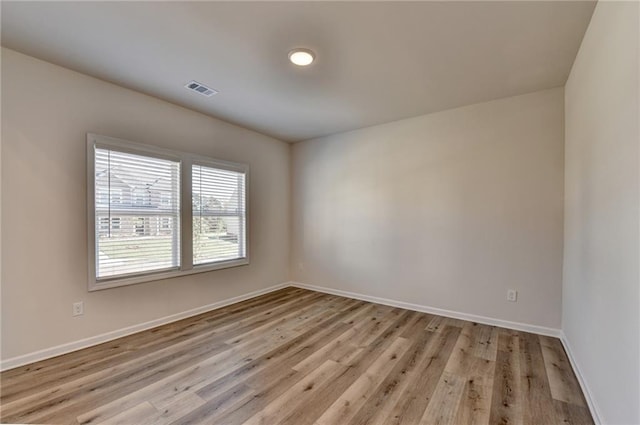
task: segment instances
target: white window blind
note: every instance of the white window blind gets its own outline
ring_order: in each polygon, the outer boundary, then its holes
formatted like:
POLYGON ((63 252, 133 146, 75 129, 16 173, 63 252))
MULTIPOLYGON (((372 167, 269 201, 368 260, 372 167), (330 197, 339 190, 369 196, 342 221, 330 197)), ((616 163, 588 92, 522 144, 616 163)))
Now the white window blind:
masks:
POLYGON ((192 205, 193 265, 200 265, 246 258, 246 181, 246 173, 197 164, 192 166, 192 205))
POLYGON ((95 261, 97 281, 136 275, 153 272, 180 269, 180 227, 172 224, 179 222, 180 212, 180 162, 147 155, 131 153, 95 146, 94 166, 95 222, 95 261))

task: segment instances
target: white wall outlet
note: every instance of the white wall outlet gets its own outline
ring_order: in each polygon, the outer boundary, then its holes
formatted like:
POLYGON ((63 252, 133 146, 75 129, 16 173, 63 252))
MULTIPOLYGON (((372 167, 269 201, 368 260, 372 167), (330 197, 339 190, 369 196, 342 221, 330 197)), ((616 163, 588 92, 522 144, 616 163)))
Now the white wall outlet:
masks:
POLYGON ((299 271, 303 271, 304 269, 304 264, 303 262, 299 262, 298 265, 298 267, 299 271))
POLYGON ((78 302, 73 303, 73 310, 72 312, 73 316, 79 316, 84 314, 84 306, 82 301, 78 302))
POLYGON ((516 302, 517 300, 517 291, 513 289, 509 289, 508 291, 507 289, 507 301, 512 302, 516 302))

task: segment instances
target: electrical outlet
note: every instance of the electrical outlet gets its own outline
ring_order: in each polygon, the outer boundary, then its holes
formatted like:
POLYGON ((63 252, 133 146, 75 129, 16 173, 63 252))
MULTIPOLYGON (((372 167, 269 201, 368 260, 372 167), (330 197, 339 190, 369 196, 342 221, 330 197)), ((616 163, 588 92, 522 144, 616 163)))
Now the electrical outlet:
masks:
POLYGON ((73 307, 72 314, 74 316, 79 316, 84 314, 84 306, 82 301, 78 302, 73 303, 73 307))
POLYGON ((512 302, 517 302, 517 291, 513 289, 509 289, 507 292, 507 301, 512 302))
POLYGON ((304 264, 303 262, 299 262, 298 265, 298 269, 301 271, 305 270, 304 269, 304 264))

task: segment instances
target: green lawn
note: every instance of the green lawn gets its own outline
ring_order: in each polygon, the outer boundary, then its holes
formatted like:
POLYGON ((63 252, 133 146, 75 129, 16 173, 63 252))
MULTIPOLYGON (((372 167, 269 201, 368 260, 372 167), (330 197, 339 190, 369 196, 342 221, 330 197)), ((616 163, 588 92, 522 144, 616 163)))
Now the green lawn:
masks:
MULTIPOLYGON (((140 236, 122 238, 117 237, 111 238, 100 238, 98 244, 100 254, 105 256, 110 260, 132 261, 151 260, 155 262, 160 262, 171 261, 171 248, 172 240, 171 236, 140 236)), ((233 242, 217 239, 215 234, 208 235, 206 234, 200 237, 194 245, 194 257, 195 262, 217 259, 234 258, 238 256, 238 244, 233 242)))

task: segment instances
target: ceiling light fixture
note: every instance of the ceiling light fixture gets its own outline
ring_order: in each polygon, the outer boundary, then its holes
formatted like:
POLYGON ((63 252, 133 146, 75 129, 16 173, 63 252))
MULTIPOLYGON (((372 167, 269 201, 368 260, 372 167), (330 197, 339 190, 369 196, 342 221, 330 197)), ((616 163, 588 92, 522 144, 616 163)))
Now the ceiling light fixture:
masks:
POLYGON ((290 51, 288 55, 290 61, 294 64, 298 66, 307 66, 311 64, 314 60, 315 56, 314 52, 308 49, 301 48, 297 48, 290 51))

